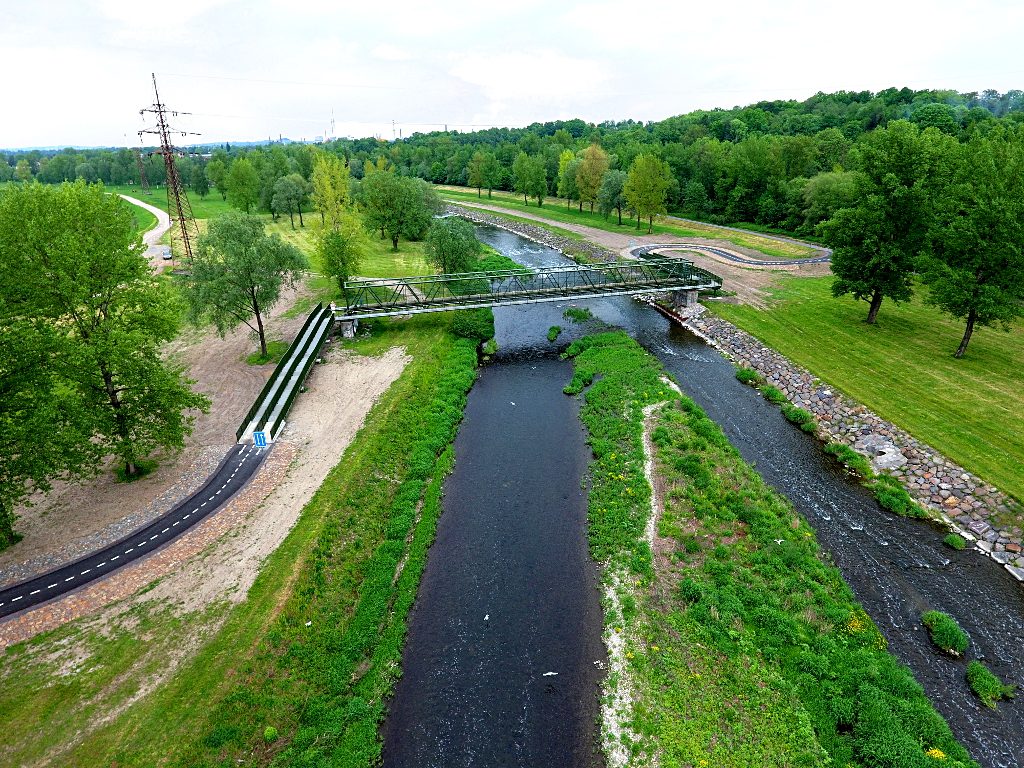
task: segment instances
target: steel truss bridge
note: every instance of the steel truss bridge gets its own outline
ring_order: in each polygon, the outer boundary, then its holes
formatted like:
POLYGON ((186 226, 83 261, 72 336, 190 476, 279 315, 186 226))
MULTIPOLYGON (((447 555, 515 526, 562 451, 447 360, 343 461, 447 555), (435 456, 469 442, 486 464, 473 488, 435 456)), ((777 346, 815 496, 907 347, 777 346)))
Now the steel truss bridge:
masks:
POLYGON ((346 305, 336 307, 336 319, 345 320, 577 299, 668 291, 696 291, 722 288, 721 278, 682 259, 658 256, 649 256, 641 260, 587 265, 578 265, 408 277, 348 281, 344 287, 346 305))

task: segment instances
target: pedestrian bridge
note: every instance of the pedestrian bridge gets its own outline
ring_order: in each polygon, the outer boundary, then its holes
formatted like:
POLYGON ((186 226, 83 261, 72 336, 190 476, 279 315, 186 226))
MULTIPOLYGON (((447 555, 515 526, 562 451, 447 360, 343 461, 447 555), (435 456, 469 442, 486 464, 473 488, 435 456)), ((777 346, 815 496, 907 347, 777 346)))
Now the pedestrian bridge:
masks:
POLYGON ((379 279, 354 280, 344 283, 345 305, 335 307, 335 319, 346 320, 545 302, 668 291, 694 292, 722 288, 721 278, 682 259, 660 256, 648 256, 644 259, 597 264, 531 268, 379 279))

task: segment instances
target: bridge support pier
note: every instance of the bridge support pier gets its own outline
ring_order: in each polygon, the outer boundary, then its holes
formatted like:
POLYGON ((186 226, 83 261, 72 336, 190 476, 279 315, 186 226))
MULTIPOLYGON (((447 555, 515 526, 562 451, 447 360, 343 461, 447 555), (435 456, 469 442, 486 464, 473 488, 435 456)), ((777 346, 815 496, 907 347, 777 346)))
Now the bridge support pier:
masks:
POLYGON ((338 325, 342 338, 354 338, 358 327, 358 319, 352 319, 350 320, 342 320, 338 321, 338 325))
POLYGON ((671 299, 673 308, 677 310, 684 309, 690 309, 694 307, 698 304, 698 291, 694 289, 676 290, 672 292, 671 299))

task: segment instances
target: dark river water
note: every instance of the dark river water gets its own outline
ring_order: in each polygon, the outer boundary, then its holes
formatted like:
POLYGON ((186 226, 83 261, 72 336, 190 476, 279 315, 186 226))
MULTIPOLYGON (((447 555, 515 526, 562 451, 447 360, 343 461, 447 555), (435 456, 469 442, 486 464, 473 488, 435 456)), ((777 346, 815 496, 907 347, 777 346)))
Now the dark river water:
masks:
MULTIPOLYGON (((411 619, 401 678, 384 727, 384 765, 390 767, 493 766, 603 766, 598 744, 599 689, 604 657, 597 573, 587 554, 584 480, 588 455, 574 400, 560 393, 572 369, 556 355, 569 341, 594 330, 596 323, 575 324, 561 317, 566 305, 553 303, 495 309, 499 356, 481 370, 455 444, 458 463, 445 484, 444 509, 411 619), (545 337, 552 324, 566 329, 553 345, 545 337)), ((942 545, 943 532, 927 523, 898 518, 880 509, 867 491, 847 478, 822 451, 819 442, 786 423, 777 409, 734 378, 732 365, 698 338, 630 298, 613 297, 578 302, 606 324, 624 328, 657 357, 768 483, 785 495, 814 528, 823 547, 888 640, 891 651, 911 668, 960 741, 984 767, 1024 767, 1024 695, 990 710, 981 705, 965 684, 965 665, 935 653, 918 617, 923 610, 937 609, 952 614, 971 637, 970 658, 982 658, 1001 678, 1024 688, 1024 589, 998 564, 973 552, 956 552, 942 545)), ((497 228, 479 227, 478 237, 528 267, 569 263, 557 252, 497 228)))

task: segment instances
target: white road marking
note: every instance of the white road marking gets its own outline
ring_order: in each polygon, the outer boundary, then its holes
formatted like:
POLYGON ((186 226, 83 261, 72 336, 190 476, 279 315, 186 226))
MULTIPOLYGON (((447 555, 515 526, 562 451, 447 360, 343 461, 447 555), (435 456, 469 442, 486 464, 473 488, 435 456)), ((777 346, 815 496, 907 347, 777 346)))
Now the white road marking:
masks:
POLYGON ((103 567, 107 564, 105 560, 104 562, 102 562, 95 567, 99 568, 103 567))
POLYGON ((158 534, 155 534, 149 538, 149 541, 151 541, 155 540, 158 536, 158 534))
POLYGON ((91 572, 92 569, 86 569, 80 573, 80 575, 84 575, 90 572, 91 572))
POLYGON ((75 577, 76 576, 72 576, 67 578, 63 581, 68 582, 74 579, 75 577))
POLYGON ((40 592, 42 590, 37 589, 29 593, 29 596, 34 595, 40 592))
POLYGON ((22 596, 18 596, 18 597, 13 598, 11 602, 14 602, 19 600, 22 599, 22 596))
POLYGON ((48 584, 47 589, 51 589, 56 587, 59 585, 56 583, 50 585, 49 586, 48 584))
POLYGON ((189 513, 183 517, 183 521, 185 519, 188 519, 191 515, 193 513, 189 513))
POLYGON ((161 531, 161 534, 166 533, 169 529, 169 527, 165 528, 161 531))
POLYGON ((181 521, 179 520, 180 521, 175 521, 172 525, 172 527, 174 527, 178 525, 181 521))
POLYGON ((134 551, 134 546, 133 548, 127 549, 125 552, 125 554, 132 553, 130 552, 134 551))
POLYGON ((111 557, 111 562, 120 558, 120 555, 116 555, 116 556, 111 557))
MULTIPOLYGON (((208 501, 204 501, 200 506, 201 507, 205 506, 208 503, 209 499, 208 501)), ((197 511, 196 509, 195 511, 197 511)))

